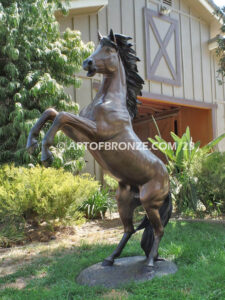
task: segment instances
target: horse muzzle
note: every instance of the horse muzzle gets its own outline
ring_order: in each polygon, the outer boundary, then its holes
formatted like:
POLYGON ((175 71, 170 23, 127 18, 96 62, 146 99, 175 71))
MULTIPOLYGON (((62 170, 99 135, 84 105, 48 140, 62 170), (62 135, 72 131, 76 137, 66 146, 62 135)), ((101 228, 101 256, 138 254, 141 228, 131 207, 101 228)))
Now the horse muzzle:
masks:
POLYGON ((83 65, 83 69, 86 71, 88 71, 87 74, 88 77, 91 77, 95 75, 97 71, 96 67, 94 65, 93 59, 91 58, 87 58, 89 59, 84 60, 83 65))

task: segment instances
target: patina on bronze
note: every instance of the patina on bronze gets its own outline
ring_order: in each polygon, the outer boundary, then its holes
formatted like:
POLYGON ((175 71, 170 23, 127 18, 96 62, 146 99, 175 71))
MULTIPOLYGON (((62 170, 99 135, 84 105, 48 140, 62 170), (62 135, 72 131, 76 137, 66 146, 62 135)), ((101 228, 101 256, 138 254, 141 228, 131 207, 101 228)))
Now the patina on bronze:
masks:
MULTIPOLYGON (((137 95, 141 95, 141 91, 144 80, 139 76, 136 64, 139 60, 135 55, 132 45, 128 41, 132 38, 119 34, 114 35, 112 29, 108 37, 103 37, 99 34, 99 44, 94 53, 83 62, 83 69, 88 71, 87 76, 93 76, 97 73, 103 74, 103 80, 100 88, 94 100, 77 115, 66 112, 58 112, 51 108, 45 111, 30 132, 27 144, 27 148, 32 152, 37 145, 37 138, 43 125, 50 120, 54 122, 42 141, 42 160, 44 164, 49 164, 52 160, 52 155, 49 148, 53 143, 54 137, 58 130, 62 130, 67 136, 77 142, 86 142, 137 143, 141 142, 132 127, 132 120, 137 112, 137 95)), ((170 218, 172 207, 169 189, 169 178, 166 167, 161 160, 148 150, 140 149, 130 149, 122 150, 118 148, 111 150, 102 149, 93 151, 89 150, 101 166, 111 174, 118 179, 119 185, 116 196, 120 217, 124 227, 124 234, 116 250, 104 260, 103 265, 112 265, 115 258, 119 257, 128 240, 134 232, 141 229, 145 228, 142 238, 141 245, 147 257, 146 266, 153 267, 158 257, 158 247, 164 232, 164 228, 170 218), (133 213, 135 208, 141 205, 145 208, 146 216, 136 230, 133 225, 133 213)))

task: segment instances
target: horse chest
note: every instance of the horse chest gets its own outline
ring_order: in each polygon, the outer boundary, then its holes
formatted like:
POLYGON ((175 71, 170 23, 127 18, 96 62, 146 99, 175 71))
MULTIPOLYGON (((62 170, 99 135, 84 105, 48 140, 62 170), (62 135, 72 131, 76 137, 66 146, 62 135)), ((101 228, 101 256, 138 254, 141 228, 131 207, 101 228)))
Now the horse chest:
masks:
POLYGON ((125 123, 123 118, 121 118, 121 112, 116 105, 113 107, 112 103, 106 103, 108 102, 100 104, 99 104, 95 106, 94 113, 96 122, 97 130, 99 137, 102 138, 114 136, 116 134, 123 128, 125 123))

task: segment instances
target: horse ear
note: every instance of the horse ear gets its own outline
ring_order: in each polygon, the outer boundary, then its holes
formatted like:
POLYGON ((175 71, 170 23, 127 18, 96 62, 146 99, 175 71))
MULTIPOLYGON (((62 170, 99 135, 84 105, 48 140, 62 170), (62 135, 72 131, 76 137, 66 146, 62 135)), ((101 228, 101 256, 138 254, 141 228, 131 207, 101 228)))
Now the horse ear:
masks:
POLYGON ((100 32, 99 30, 98 33, 98 39, 100 42, 103 37, 100 32))
POLYGON ((110 29, 110 32, 109 37, 111 41, 116 42, 116 40, 112 29, 110 29))

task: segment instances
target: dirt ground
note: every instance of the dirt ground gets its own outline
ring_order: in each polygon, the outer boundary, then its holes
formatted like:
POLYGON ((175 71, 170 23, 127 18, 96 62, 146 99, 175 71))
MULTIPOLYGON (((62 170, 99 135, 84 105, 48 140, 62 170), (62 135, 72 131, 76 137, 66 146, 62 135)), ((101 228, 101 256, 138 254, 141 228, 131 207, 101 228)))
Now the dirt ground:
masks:
MULTIPOLYGON (((109 217, 103 220, 96 220, 88 222, 78 226, 63 228, 57 232, 49 242, 34 242, 21 246, 17 246, 9 248, 0 248, 0 278, 14 273, 24 266, 32 262, 34 258, 36 259, 40 256, 47 256, 49 257, 58 250, 68 251, 68 252, 72 251, 75 246, 79 246, 83 244, 88 244, 99 243, 103 244, 105 243, 109 244, 118 243, 123 233, 123 228, 120 220, 118 214, 112 214, 110 219, 109 217)), ((25 288, 27 279, 19 278, 16 282, 0 286, 0 289, 11 287, 20 289, 25 288)), ((39 275, 44 277, 44 274, 39 275)))

